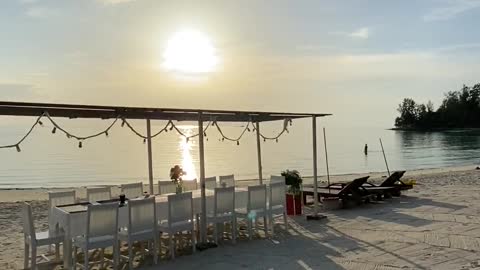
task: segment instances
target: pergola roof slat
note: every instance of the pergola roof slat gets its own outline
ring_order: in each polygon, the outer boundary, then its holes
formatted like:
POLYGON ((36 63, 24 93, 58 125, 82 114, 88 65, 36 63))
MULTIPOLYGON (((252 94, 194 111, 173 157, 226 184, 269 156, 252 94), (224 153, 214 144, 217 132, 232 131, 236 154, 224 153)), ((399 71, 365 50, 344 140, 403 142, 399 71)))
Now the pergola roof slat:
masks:
POLYGON ((200 111, 202 114, 202 120, 207 121, 214 120, 220 122, 236 122, 257 121, 259 122, 281 120, 288 118, 293 119, 310 117, 315 116, 320 117, 332 115, 330 114, 308 113, 261 112, 255 111, 206 110, 202 109, 155 108, 132 107, 114 106, 82 105, 66 104, 38 103, 12 102, 4 102, 0 101, 0 115, 23 116, 38 116, 46 112, 53 117, 82 118, 97 118, 106 119, 120 117, 127 119, 177 120, 180 121, 198 121, 200 111))

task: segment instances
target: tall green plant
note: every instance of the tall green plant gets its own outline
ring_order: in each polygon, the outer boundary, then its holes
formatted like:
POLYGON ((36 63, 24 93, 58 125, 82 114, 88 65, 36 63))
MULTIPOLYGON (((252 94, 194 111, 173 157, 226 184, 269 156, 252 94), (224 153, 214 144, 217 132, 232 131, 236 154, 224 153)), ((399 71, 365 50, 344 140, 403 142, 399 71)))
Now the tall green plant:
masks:
POLYGON ((300 174, 297 170, 289 170, 287 169, 280 174, 285 177, 285 184, 289 186, 289 188, 288 192, 295 195, 300 194, 301 189, 301 185, 303 181, 303 180, 300 174))

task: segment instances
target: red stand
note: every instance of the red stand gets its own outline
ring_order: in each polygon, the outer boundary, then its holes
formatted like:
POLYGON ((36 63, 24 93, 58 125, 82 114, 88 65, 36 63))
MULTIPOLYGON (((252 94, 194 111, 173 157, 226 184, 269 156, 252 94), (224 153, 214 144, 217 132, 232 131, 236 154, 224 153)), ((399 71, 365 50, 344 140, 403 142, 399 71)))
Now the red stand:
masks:
POLYGON ((296 195, 286 194, 286 201, 287 215, 302 215, 302 210, 301 197, 300 195, 296 195))

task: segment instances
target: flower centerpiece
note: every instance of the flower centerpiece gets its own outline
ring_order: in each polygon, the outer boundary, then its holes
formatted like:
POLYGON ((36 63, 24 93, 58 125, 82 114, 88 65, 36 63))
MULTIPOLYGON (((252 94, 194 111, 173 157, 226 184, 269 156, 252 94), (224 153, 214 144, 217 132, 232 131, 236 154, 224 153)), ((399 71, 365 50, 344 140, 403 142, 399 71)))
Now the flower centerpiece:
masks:
POLYGON ((170 179, 175 183, 177 187, 176 189, 176 193, 182 193, 183 189, 182 178, 183 175, 186 175, 186 173, 183 169, 183 168, 178 165, 176 165, 170 169, 170 179))
POLYGON ((285 177, 285 183, 288 187, 286 197, 287 215, 302 215, 301 192, 301 185, 303 180, 300 174, 297 170, 289 170, 287 169, 280 174, 285 177))

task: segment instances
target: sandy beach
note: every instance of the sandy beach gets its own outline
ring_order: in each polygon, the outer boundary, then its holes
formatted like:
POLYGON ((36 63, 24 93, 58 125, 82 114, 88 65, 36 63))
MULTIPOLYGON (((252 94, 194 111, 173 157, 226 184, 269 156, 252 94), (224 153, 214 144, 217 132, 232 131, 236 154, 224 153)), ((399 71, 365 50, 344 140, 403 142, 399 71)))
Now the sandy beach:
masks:
MULTIPOLYGON (((329 217, 321 221, 307 221, 302 217, 291 217, 288 231, 283 230, 281 223, 277 225, 276 234, 272 239, 262 236, 254 241, 240 240, 235 246, 226 241, 220 247, 191 255, 182 256, 173 261, 162 259, 158 266, 152 267, 147 264, 140 269, 190 269, 194 268, 227 269, 379 269, 480 269, 480 214, 479 190, 480 170, 475 170, 475 166, 422 170, 408 172, 403 179, 414 179, 418 182, 415 188, 400 197, 347 209, 321 212, 329 217)), ((43 189, 25 190, 0 190, 0 269, 23 269, 23 238, 20 214, 22 200, 32 203, 37 230, 47 230, 47 190, 43 189)), ((332 182, 349 180, 358 175, 331 176, 332 182)), ((375 181, 379 181, 386 173, 369 173, 375 181)), ((85 196, 85 188, 77 188, 77 195, 81 198, 85 196)), ((61 266, 44 265, 42 269, 62 269, 61 266)), ((305 179, 307 184, 312 179, 305 179)), ((250 182, 240 182, 245 185, 250 182)))

